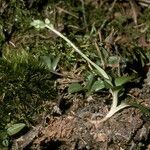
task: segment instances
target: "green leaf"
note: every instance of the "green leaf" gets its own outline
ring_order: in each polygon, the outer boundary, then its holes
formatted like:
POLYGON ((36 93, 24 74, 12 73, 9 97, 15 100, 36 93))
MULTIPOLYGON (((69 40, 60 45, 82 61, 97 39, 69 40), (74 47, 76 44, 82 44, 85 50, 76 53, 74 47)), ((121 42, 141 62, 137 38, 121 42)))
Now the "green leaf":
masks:
POLYGON ((104 79, 106 80, 104 80, 105 88, 108 89, 113 88, 113 86, 111 80, 104 79))
POLYGON ((133 78, 134 80, 134 76, 123 76, 115 78, 115 85, 117 86, 121 86, 126 83, 132 80, 133 78))
POLYGON ((118 92, 122 90, 123 90, 123 86, 114 86, 110 89, 114 92, 117 92, 118 90, 118 92))
POLYGON ((53 66, 51 66, 53 71, 55 71, 57 67, 58 63, 60 59, 60 55, 59 55, 55 58, 54 59, 51 65, 53 66))
POLYGON ((136 107, 137 108, 143 113, 147 116, 150 117, 150 108, 147 107, 140 104, 136 102, 133 102, 129 103, 130 105, 136 107))
POLYGON ((10 136, 14 135, 20 131, 25 127, 25 124, 23 123, 17 123, 19 124, 14 124, 10 127, 7 129, 7 134, 10 136))
POLYGON ((52 64, 50 56, 42 56, 41 59, 43 64, 50 70, 52 70, 52 64))
POLYGON ((82 91, 83 88, 82 87, 79 83, 73 83, 69 85, 68 89, 68 93, 74 93, 82 91))
POLYGON ((43 65, 47 68, 52 71, 55 71, 57 66, 60 59, 60 55, 59 55, 55 58, 54 58, 51 56, 42 56, 40 57, 42 65, 43 65))
POLYGON ((96 80, 92 86, 91 91, 98 91, 104 88, 105 88, 105 86, 104 81, 100 80, 97 81, 96 80))
POLYGON ((31 26, 33 26, 38 29, 42 29, 45 28, 45 23, 43 21, 39 20, 33 20, 35 21, 31 22, 31 26))
POLYGON ((90 90, 94 81, 94 77, 93 73, 90 73, 87 77, 84 89, 89 90, 90 90))

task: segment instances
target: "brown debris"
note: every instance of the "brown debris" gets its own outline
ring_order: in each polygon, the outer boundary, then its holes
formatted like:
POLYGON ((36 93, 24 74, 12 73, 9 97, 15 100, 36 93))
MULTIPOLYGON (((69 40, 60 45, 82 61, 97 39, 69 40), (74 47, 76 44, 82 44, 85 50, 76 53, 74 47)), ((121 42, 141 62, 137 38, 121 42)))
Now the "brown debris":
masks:
MULTIPOLYGON (((78 104, 78 107, 71 106, 71 112, 66 115, 62 115, 58 117, 51 116, 47 117, 45 126, 41 126, 41 124, 37 126, 32 130, 28 133, 15 141, 18 145, 14 148, 19 150, 26 146, 32 142, 31 150, 41 150, 44 145, 48 147, 49 143, 55 143, 55 141, 58 141, 62 144, 57 148, 62 149, 66 149, 70 150, 83 149, 88 149, 98 150, 96 149, 104 150, 110 147, 116 147, 117 149, 122 148, 124 149, 124 145, 130 142, 130 143, 142 140, 147 140, 149 131, 149 126, 146 122, 146 125, 141 118, 141 114, 138 109, 133 108, 125 109, 122 113, 118 113, 111 118, 107 122, 100 123, 93 125, 89 120, 96 119, 92 117, 95 116, 98 121, 100 117, 104 117, 107 112, 104 106, 103 102, 99 102, 94 99, 99 97, 94 97, 92 101, 87 101, 83 108, 79 108, 81 104, 78 104)), ((80 103, 81 99, 75 103, 80 103)))
POLYGON ((43 126, 44 125, 40 124, 36 126, 30 131, 26 134, 15 140, 12 146, 11 150, 18 150, 23 149, 27 146, 37 137, 41 130, 42 130, 43 126))
POLYGON ((139 24, 137 23, 137 19, 139 12, 139 10, 137 5, 135 1, 133 0, 129 0, 131 7, 132 11, 132 15, 135 25, 139 24))

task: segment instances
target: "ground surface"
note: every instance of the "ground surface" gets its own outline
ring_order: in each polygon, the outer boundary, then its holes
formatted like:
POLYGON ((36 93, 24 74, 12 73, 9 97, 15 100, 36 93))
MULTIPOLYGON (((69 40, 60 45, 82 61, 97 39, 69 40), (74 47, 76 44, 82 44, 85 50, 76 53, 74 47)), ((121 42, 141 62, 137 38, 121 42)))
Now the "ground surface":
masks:
MULTIPOLYGON (((113 117, 107 121, 103 123, 99 123, 98 120, 103 117, 107 112, 109 108, 103 101, 110 101, 109 96, 104 96, 106 94, 98 96, 96 95, 91 96, 86 99, 79 95, 72 96, 66 97, 62 97, 62 103, 67 106, 66 102, 70 103, 66 110, 61 110, 60 105, 54 103, 51 107, 52 113, 42 118, 42 123, 36 126, 29 132, 15 141, 12 149, 16 149, 26 147, 32 140, 32 145, 26 148, 29 149, 67 149, 71 150, 82 149, 91 149, 95 150, 116 149, 132 149, 130 150, 139 149, 150 149, 149 145, 150 123, 149 116, 145 117, 142 114, 138 109, 132 108, 128 108, 117 114, 113 117), (59 113, 63 112, 66 111, 63 115, 59 113), (91 122, 96 119, 95 123, 91 122)), ((149 91, 145 93, 145 90, 149 89, 149 84, 148 86, 146 81, 142 89, 134 89, 134 92, 138 93, 138 100, 148 107, 150 107, 149 95, 149 91)))
POLYGON ((132 0, 126 1, 120 0, 116 1, 106 0, 101 0, 53 1, 15 0, 8 2, 5 0, 0 2, 0 69, 0 149, 5 150, 9 149, 16 150, 50 150, 78 150, 137 150, 150 149, 150 75, 149 67, 150 55, 150 14, 149 1, 142 0, 136 1, 132 0), (114 79, 118 76, 129 76, 134 75, 135 79, 124 86, 124 93, 119 97, 132 105, 118 112, 105 122, 99 122, 109 111, 112 101, 112 96, 107 88, 100 90, 91 90, 92 85, 97 81, 101 79, 90 64, 87 63, 82 57, 75 53, 73 49, 60 38, 48 30, 37 30, 30 25, 33 20, 37 19, 44 20, 45 18, 49 19, 58 31, 62 33, 72 41, 94 62, 100 66, 114 79), (25 123, 26 127, 20 132, 12 136, 8 136, 7 129, 15 123, 25 123), (78 83, 79 87, 73 93, 68 91, 71 83, 78 83), (84 87, 80 91, 79 88, 84 87))

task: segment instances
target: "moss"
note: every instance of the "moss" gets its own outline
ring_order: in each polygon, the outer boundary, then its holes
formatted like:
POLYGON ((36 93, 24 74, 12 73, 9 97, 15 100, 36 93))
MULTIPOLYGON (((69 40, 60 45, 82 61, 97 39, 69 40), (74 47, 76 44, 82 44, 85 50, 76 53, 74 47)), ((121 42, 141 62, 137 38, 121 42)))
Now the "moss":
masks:
MULTIPOLYGON (((40 58, 42 56, 47 56, 51 55, 54 56, 61 55, 61 60, 59 64, 60 68, 68 70, 76 64, 83 67, 86 70, 90 70, 83 59, 77 54, 62 40, 47 30, 38 31, 32 28, 30 24, 33 19, 42 19, 49 18, 55 26, 59 30, 75 43, 90 58, 101 65, 101 62, 97 56, 97 50, 96 52, 95 42, 97 42, 100 47, 105 47, 105 39, 109 36, 113 27, 116 32, 115 38, 120 40, 111 43, 111 49, 105 51, 110 55, 115 55, 120 56, 122 60, 125 60, 123 65, 132 64, 135 60, 146 65, 146 56, 142 54, 149 50, 148 46, 144 48, 138 45, 138 38, 143 35, 147 41, 150 37, 149 25, 150 15, 150 9, 145 9, 140 15, 138 19, 139 25, 144 23, 147 28, 144 33, 140 32, 140 28, 134 26, 134 24, 132 16, 127 14, 125 6, 118 2, 110 14, 109 10, 111 4, 107 2, 104 5, 98 4, 98 1, 85 1, 84 5, 85 9, 85 15, 80 1, 74 1, 70 0, 62 1, 40 1, 42 0, 34 1, 14 0, 8 2, 4 0, 0 10, 1 19, 0 20, 0 48, 3 56, 0 59, 0 110, 0 127, 4 127, 8 123, 13 120, 22 120, 26 122, 32 122, 34 117, 45 111, 43 106, 45 102, 55 99, 57 94, 57 90, 54 85, 54 83, 57 77, 50 73, 46 68, 41 65, 40 58), (102 25, 105 21, 105 23, 102 29, 102 25), (119 12, 119 16, 115 14, 119 12), (101 37, 99 36, 101 32, 101 37)), ((107 68, 108 72, 112 72, 111 68, 107 68)))

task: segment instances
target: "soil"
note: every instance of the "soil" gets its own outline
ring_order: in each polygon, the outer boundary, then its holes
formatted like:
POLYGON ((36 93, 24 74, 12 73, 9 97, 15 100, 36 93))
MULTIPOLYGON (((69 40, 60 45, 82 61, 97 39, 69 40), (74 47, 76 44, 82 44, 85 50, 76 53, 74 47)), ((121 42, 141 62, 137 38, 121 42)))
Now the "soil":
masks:
MULTIPOLYGON (((105 92, 98 95, 93 95, 86 98, 81 94, 71 95, 64 95, 59 99, 57 103, 53 103, 49 104, 50 109, 51 113, 47 115, 43 114, 42 121, 29 132, 13 142, 12 150, 21 149, 30 150, 50 150, 48 149, 56 150, 58 149, 63 150, 105 150, 132 150, 143 149, 150 150, 150 119, 142 114, 139 109, 135 108, 127 108, 120 112, 116 114, 108 120, 106 122, 100 123, 99 122, 100 119, 105 116, 109 109, 111 101, 111 97, 105 92), (95 120, 95 123, 92 122, 95 120)), ((149 99, 150 93, 149 87, 150 88, 148 76, 141 89, 136 88, 131 90, 129 93, 133 96, 137 98, 145 107, 150 107, 150 103, 149 99)))

